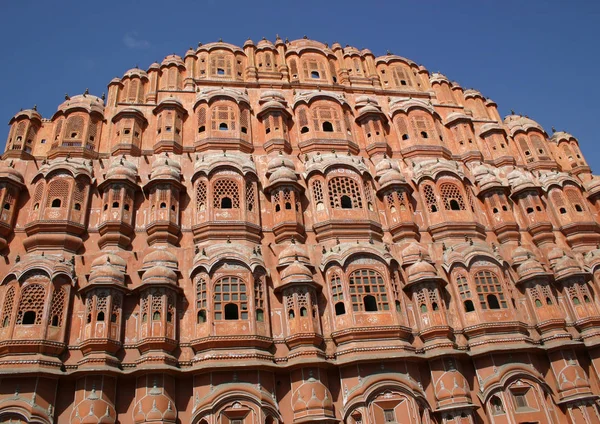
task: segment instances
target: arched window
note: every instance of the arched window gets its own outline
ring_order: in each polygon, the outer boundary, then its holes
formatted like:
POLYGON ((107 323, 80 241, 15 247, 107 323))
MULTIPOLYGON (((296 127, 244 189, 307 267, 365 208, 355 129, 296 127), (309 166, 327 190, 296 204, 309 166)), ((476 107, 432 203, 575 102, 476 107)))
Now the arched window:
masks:
POLYGON ((212 130, 227 131, 236 131, 236 114, 234 108, 228 105, 224 104, 212 106, 211 126, 212 130))
POLYGON ((331 208, 362 208, 362 199, 358 183, 354 179, 347 177, 333 177, 328 182, 329 199, 331 208), (344 199, 345 196, 349 199, 344 199))
POLYGON ((493 415, 497 415, 504 414, 505 412, 501 399, 497 396, 493 396, 490 401, 490 405, 491 411, 493 415))
POLYGON ((215 320, 230 319, 237 319, 248 320, 248 305, 246 285, 242 280, 236 277, 223 277, 215 283, 214 294, 214 302, 215 320))
POLYGON ((400 65, 392 68, 392 74, 395 86, 399 88, 407 86, 413 86, 412 81, 410 76, 410 72, 406 70, 400 65))
POLYGON ((465 203, 459 188, 455 184, 449 183, 444 183, 440 185, 440 191, 443 203, 446 210, 461 211, 466 209, 465 203))
POLYGON ((320 107, 315 107, 313 111, 313 118, 315 130, 319 131, 328 132, 342 132, 340 116, 339 112, 335 109, 331 107, 322 106, 320 107))
POLYGON ((438 211, 439 209, 437 203, 437 201, 434 190, 432 186, 426 183, 423 187, 423 191, 425 199, 429 212, 434 213, 438 211))
POLYGON ((23 288, 19 302, 19 307, 16 320, 16 324, 19 325, 41 324, 43 315, 44 305, 46 294, 46 290, 43 285, 34 283, 23 288))
POLYGON ((474 311, 474 307, 468 282, 464 275, 459 275, 456 277, 456 281, 459 292, 460 297, 463 302, 465 312, 470 312, 474 311))
POLYGON ((49 206, 54 208, 58 208, 66 206, 67 201, 70 191, 69 184, 66 179, 60 178, 51 181, 48 186, 47 195, 47 207, 49 206))
POLYGON ((51 326, 56 327, 61 327, 63 320, 63 316, 66 304, 67 298, 66 300, 67 295, 64 286, 59 289, 54 291, 50 309, 50 320, 51 326))
POLYGON ((196 189, 196 208, 197 212, 201 212, 206 210, 206 205, 207 189, 205 181, 201 180, 197 182, 196 189))
POLYGON ((211 59, 211 72, 213 76, 232 76, 232 58, 228 55, 221 54, 223 55, 214 55, 211 59))
MULTIPOLYGON (((83 117, 79 116, 70 116, 67 121, 66 127, 65 140, 69 139, 70 140, 81 140, 83 136, 84 126, 84 121, 83 117)), ((67 143, 63 143, 69 145, 67 146, 71 146, 74 144, 71 142, 67 143)))
POLYGON ((5 296, 4 303, 0 320, 2 327, 6 327, 10 325, 10 321, 12 317, 12 314, 15 297, 15 288, 11 286, 8 290, 5 296))
POLYGON ((206 322, 207 296, 207 290, 206 279, 203 277, 197 277, 195 286, 196 290, 196 299, 197 319, 197 323, 200 324, 206 322))
POLYGON ((360 269, 351 273, 348 279, 350 296, 354 312, 386 311, 390 310, 389 309, 388 299, 384 279, 378 272, 368 269, 360 269))
POLYGON ((213 186, 213 207, 217 209, 232 209, 230 208, 239 209, 239 188, 237 182, 231 179, 218 179, 213 186))
POLYGON ((345 314, 344 296, 342 284, 341 279, 337 273, 331 276, 330 284, 332 296, 332 301, 335 306, 335 311, 336 315, 341 315, 345 314))
POLYGON ((475 283, 479 301, 482 309, 484 310, 491 309, 503 309, 507 308, 507 303, 504 296, 501 284, 496 274, 489 271, 479 271, 475 276, 475 283))

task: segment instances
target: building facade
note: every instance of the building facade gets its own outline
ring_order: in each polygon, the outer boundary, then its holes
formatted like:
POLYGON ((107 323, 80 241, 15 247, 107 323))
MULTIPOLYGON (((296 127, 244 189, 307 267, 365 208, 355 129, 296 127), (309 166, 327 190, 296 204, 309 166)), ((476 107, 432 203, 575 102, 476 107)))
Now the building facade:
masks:
POLYGON ((600 363, 600 179, 593 177, 574 137, 562 131, 549 134, 533 120, 513 113, 502 120, 493 101, 403 57, 303 39, 292 41, 279 39, 236 46, 219 41, 188 50, 183 58, 173 54, 145 70, 134 68, 109 83, 107 96, 69 95, 51 118, 43 118, 35 109, 19 111, 12 119, 0 170, 0 423, 121 423, 264 424, 313 422, 359 424, 408 423, 599 423, 600 363))

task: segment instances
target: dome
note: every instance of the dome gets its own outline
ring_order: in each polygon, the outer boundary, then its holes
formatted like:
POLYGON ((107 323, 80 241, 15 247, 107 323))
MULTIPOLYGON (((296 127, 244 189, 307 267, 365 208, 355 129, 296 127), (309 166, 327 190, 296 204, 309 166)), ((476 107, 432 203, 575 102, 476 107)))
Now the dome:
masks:
POLYGON ((8 180, 16 183, 21 186, 24 182, 24 179, 21 173, 14 168, 6 164, 3 160, 0 164, 0 180, 8 180))
POLYGON ((265 38, 264 38, 256 44, 258 50, 259 49, 274 49, 275 47, 272 42, 268 40, 265 38))
POLYGON ((330 393, 323 383, 311 376, 295 390, 292 396, 294 417, 294 421, 304 418, 314 420, 330 418, 334 418, 333 406, 330 393))
POLYGON ((164 179, 170 179, 179 182, 181 178, 181 165, 175 160, 169 157, 167 153, 160 153, 156 158, 152 165, 151 180, 164 179))
POLYGON ((306 264, 310 264, 310 260, 309 255, 304 246, 304 245, 293 242, 280 252, 278 262, 278 266, 289 264, 296 260, 306 264))
POLYGON ((140 399, 136 405, 134 411, 134 423, 139 424, 144 424, 150 422, 157 421, 162 424, 171 423, 175 423, 177 419, 177 412, 174 401, 160 389, 155 384, 153 388, 149 390, 147 394, 140 399))
POLYGON ((269 186, 278 183, 296 183, 298 179, 295 168, 294 162, 286 156, 280 154, 270 159, 267 165, 267 175, 269 179, 269 186))
POLYGON ((114 281, 119 282, 122 284, 124 280, 124 275, 116 266, 109 264, 96 267, 91 272, 89 280, 91 284, 108 281, 114 281))
POLYGON ((414 283, 421 280, 428 279, 433 279, 438 278, 437 271, 433 265, 425 261, 420 259, 419 261, 408 267, 407 271, 407 283, 414 283))
POLYGON ((75 406, 74 409, 71 420, 71 424, 114 424, 116 421, 116 412, 114 406, 109 402, 99 396, 96 392, 95 388, 93 388, 85 399, 75 406))
POLYGON ((111 264, 118 267, 122 267, 123 271, 125 269, 127 264, 126 260, 122 258, 118 255, 110 253, 105 253, 94 259, 91 265, 92 268, 105 265, 107 264, 111 264))
POLYGON ((156 70, 160 69, 160 64, 157 62, 153 62, 149 67, 148 71, 152 70, 156 70))
POLYGON ((545 132, 542 126, 535 121, 527 117, 522 116, 513 114, 505 117, 504 122, 508 127, 510 132, 511 136, 520 131, 526 132, 532 129, 536 129, 545 134, 545 132))
POLYGON ((130 69, 123 74, 123 78, 132 78, 134 77, 143 78, 147 79, 148 77, 147 73, 143 70, 139 68, 134 68, 130 69))
POLYGON ((263 92, 262 92, 260 96, 259 101, 269 101, 284 102, 286 101, 284 95, 280 91, 274 90, 267 90, 263 92))
POLYGON ((399 185, 406 184, 406 181, 404 177, 401 172, 395 169, 391 169, 386 172, 380 177, 378 181, 381 188, 393 185, 399 185))
POLYGON ((459 371, 446 371, 443 375, 435 384, 435 394, 439 404, 471 403, 471 400, 467 382, 464 376, 459 371))
POLYGON ((464 91, 464 95, 465 99, 479 97, 483 99, 485 98, 478 90, 472 89, 468 89, 464 91))
POLYGON ((13 116, 9 122, 9 124, 11 124, 16 121, 22 118, 25 119, 31 120, 35 120, 41 123, 42 119, 42 117, 37 110, 38 109, 33 108, 35 109, 25 109, 18 112, 13 116))
POLYGON ((514 194, 524 189, 529 188, 538 187, 534 181, 533 177, 530 173, 515 167, 512 171, 507 174, 507 180, 511 187, 514 194))
POLYGON ((142 284, 151 284, 155 283, 160 284, 176 284, 177 280, 177 276, 174 271, 164 266, 156 265, 144 272, 142 279, 142 284))
POLYGON ((554 132, 550 140, 558 144, 561 141, 568 141, 573 140, 577 141, 577 140, 572 134, 562 131, 556 131, 558 132, 554 132))
POLYGON ((532 277, 537 275, 546 274, 546 270, 544 269, 542 265, 536 258, 533 257, 528 259, 522 263, 518 266, 517 271, 519 279, 524 279, 532 277))
POLYGON ((430 257, 425 247, 420 244, 416 242, 411 242, 407 247, 403 249, 401 254, 402 260, 402 264, 405 265, 412 264, 424 258, 427 259, 430 257))
POLYGON ((165 57, 165 58, 161 63, 160 67, 165 67, 173 65, 175 65, 179 67, 185 67, 185 66, 184 62, 180 56, 173 54, 165 57))
POLYGON ((136 184, 138 173, 136 165, 126 160, 124 156, 112 161, 110 166, 105 176, 105 180, 128 180, 136 184))
POLYGON ((89 113, 97 113, 103 115, 104 111, 104 100, 98 97, 85 93, 86 94, 78 95, 69 98, 60 105, 57 112, 61 112, 65 113, 72 110, 82 109, 89 113))
POLYGON ((445 83, 450 84, 450 82, 448 78, 444 75, 440 73, 436 72, 435 72, 431 74, 430 78, 430 82, 431 84, 438 83, 447 82, 445 83))
POLYGON ((286 267, 281 273, 281 279, 286 282, 291 282, 312 281, 312 273, 307 266, 297 260, 295 260, 292 264, 286 267))
POLYGON ((178 269, 178 260, 176 256, 167 249, 155 249, 146 255, 143 260, 143 269, 158 265, 167 267, 174 270, 178 269))

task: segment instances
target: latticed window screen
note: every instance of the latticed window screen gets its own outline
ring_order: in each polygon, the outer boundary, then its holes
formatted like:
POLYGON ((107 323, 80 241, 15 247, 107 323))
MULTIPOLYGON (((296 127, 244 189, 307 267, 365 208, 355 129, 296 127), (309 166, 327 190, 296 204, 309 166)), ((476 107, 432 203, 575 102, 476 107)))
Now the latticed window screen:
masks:
MULTIPOLYGON (((61 134, 63 123, 63 119, 59 119, 56 125, 54 135, 54 139, 56 142, 59 138, 61 134)), ((57 144, 55 143, 53 143, 53 146, 57 144)))
POLYGON ((572 150, 568 144, 564 143, 562 148, 564 154, 567 159, 572 160, 574 159, 572 150))
POLYGON ((224 55, 216 55, 211 60, 211 72, 212 76, 219 76, 217 77, 229 76, 229 78, 232 74, 232 58, 228 56, 224 55))
POLYGON ((323 193, 321 181, 317 180, 316 180, 312 182, 312 189, 315 203, 318 203, 323 202, 323 193))
POLYGON ((202 106, 198 109, 197 114, 197 123, 198 129, 200 132, 202 128, 206 129, 206 125, 207 111, 205 106, 202 106))
POLYGON ((535 285, 537 286, 527 288, 527 291, 531 299, 533 300, 536 307, 540 307, 543 306, 543 302, 541 301, 540 294, 538 289, 539 285, 535 285))
POLYGON ((363 181, 365 193, 365 198, 368 203, 373 204, 373 196, 371 186, 369 181, 367 180, 363 181))
POLYGON ((313 124, 316 131, 323 131, 323 124, 328 121, 332 126, 335 132, 342 132, 340 118, 338 111, 332 108, 326 107, 319 107, 314 109, 313 114, 313 124))
POLYGON ((572 208, 576 212, 581 212, 584 210, 583 207, 584 202, 579 192, 579 190, 573 187, 565 187, 564 192, 566 196, 568 202, 572 208), (576 210, 578 205, 581 210, 576 210))
POLYGON ((199 180, 196 187, 196 206, 197 212, 205 211, 206 207, 207 193, 207 189, 206 182, 202 180, 199 180))
POLYGON ((332 78, 336 78, 337 74, 335 64, 336 63, 332 60, 330 60, 329 63, 329 68, 332 78))
POLYGON ((46 204, 47 207, 50 207, 55 199, 60 199, 60 207, 67 207, 66 202, 70 191, 69 184, 65 179, 59 179, 54 180, 50 182, 48 188, 48 192, 46 204))
POLYGON ((334 303, 345 300, 344 299, 342 281, 339 275, 335 274, 331 277, 330 283, 332 295, 332 299, 334 303))
POLYGON ((138 89, 139 83, 137 79, 133 79, 129 81, 129 86, 127 100, 130 103, 136 103, 138 100, 138 89))
POLYGON ((168 69, 168 88, 171 89, 177 89, 178 87, 178 79, 179 75, 178 72, 178 68, 175 66, 173 66, 168 69))
POLYGON ((149 296, 146 295, 141 298, 141 302, 140 309, 142 317, 142 323, 143 323, 147 322, 148 318, 148 314, 149 296))
POLYGON ((248 131, 250 126, 249 117, 249 110, 244 108, 241 112, 240 115, 240 128, 243 133, 245 128, 246 134, 248 131))
POLYGON ((411 123, 413 128, 417 134, 421 138, 426 138, 430 139, 434 136, 433 129, 432 125, 429 118, 425 116, 417 116, 411 118, 411 123), (425 132, 427 135, 426 137, 421 133, 425 132))
POLYGON ((121 295, 119 294, 114 294, 113 292, 112 301, 112 310, 110 319, 112 323, 117 323, 120 315, 121 309, 121 295))
POLYGON ((490 295, 496 297, 499 307, 503 308, 507 308, 507 303, 502 288, 501 284, 497 276, 493 273, 489 271, 480 271, 475 276, 475 283, 479 301, 482 309, 495 309, 491 303, 491 299, 490 295))
POLYGON ((580 282, 575 282, 570 285, 566 287, 566 291, 573 304, 576 305, 583 303, 591 303, 591 295, 588 287, 586 283, 580 282))
POLYGON ((158 320, 162 319, 163 308, 164 304, 163 293, 159 290, 153 290, 151 293, 151 304, 150 304, 152 320, 158 320))
POLYGON ((325 68, 324 64, 320 61, 312 60, 303 60, 303 66, 304 78, 308 80, 309 79, 325 79, 326 77, 325 68))
POLYGON ((376 302, 378 311, 385 311, 389 310, 388 298, 383 277, 378 272, 368 269, 361 269, 353 272, 349 277, 349 292, 353 307, 353 311, 365 311, 365 299, 368 295, 374 297, 376 302))
POLYGON ((466 208, 464 200, 457 185, 450 183, 444 183, 440 185, 440 191, 443 203, 446 210, 466 210, 466 208))
POLYGON ((256 278, 254 281, 254 296, 255 308, 258 309, 264 310, 264 291, 263 282, 260 278, 256 278))
POLYGON ((330 204, 331 208, 342 208, 342 197, 346 196, 349 197, 353 208, 361 208, 363 207, 359 184, 354 179, 347 177, 333 177, 328 182, 328 188, 330 204))
POLYGON ((212 110, 211 126, 212 130, 236 130, 236 115, 234 110, 232 107, 224 105, 220 105, 218 106, 214 106, 212 110))
POLYGON ((290 62, 290 71, 292 78, 297 78, 298 74, 298 69, 297 62, 295 59, 291 59, 290 62))
POLYGON ((235 209, 239 208, 239 190, 237 182, 231 179, 220 179, 215 182, 213 188, 213 208, 221 209, 222 199, 227 198, 231 199, 231 207, 235 209))
POLYGON ((66 291, 64 287, 62 287, 59 289, 54 291, 50 311, 50 322, 52 326, 59 327, 62 325, 63 320, 63 316, 66 304, 66 291))
POLYGON ((215 284, 214 293, 214 303, 215 319, 218 320, 225 319, 226 305, 232 304, 237 306, 238 315, 239 319, 248 320, 248 303, 246 285, 242 280, 236 277, 223 277, 215 284))
POLYGON ((206 280, 203 275, 196 278, 196 306, 198 310, 207 309, 207 289, 206 280))
POLYGON ((458 275, 456 278, 456 282, 459 292, 460 297, 464 301, 470 299, 471 299, 471 294, 467 279, 464 275, 458 275))
POLYGON ((393 80, 396 87, 409 86, 413 86, 412 81, 410 77, 410 73, 405 70, 402 66, 397 66, 392 69, 393 80))
POLYGON ((395 119, 396 127, 401 139, 404 140, 408 138, 409 136, 408 128, 406 120, 404 117, 399 116, 395 119))
POLYGON ((299 110, 298 115, 298 119, 299 125, 300 127, 304 127, 308 126, 308 122, 307 113, 306 109, 303 108, 299 110))
POLYGON ((23 325, 24 317, 27 313, 34 313, 33 324, 37 325, 42 323, 43 314, 46 291, 43 285, 39 284, 31 284, 22 289, 16 321, 17 325, 23 325))
POLYGON ((108 313, 107 312, 108 298, 108 292, 104 291, 100 291, 96 299, 96 312, 98 315, 101 311, 104 314, 108 313))
POLYGON ((84 119, 80 116, 72 116, 68 118, 66 128, 66 134, 65 138, 72 139, 79 139, 83 136, 84 123, 84 119))
POLYGON ((247 210, 250 211, 254 211, 256 206, 256 198, 255 194, 254 185, 252 182, 247 182, 246 185, 246 202, 247 210))
POLYGON ((546 151, 546 147, 541 137, 536 135, 532 135, 531 138, 533 145, 536 150, 536 154, 540 160, 548 160, 551 158, 547 155, 546 151))
POLYGON ((77 180, 74 186, 73 196, 73 200, 72 202, 74 207, 77 203, 78 204, 82 207, 85 197, 86 188, 86 184, 82 181, 81 180, 77 180))
POLYGON ((439 208, 437 204, 437 201, 434 190, 432 186, 428 184, 427 184, 423 186, 423 190, 425 198, 425 201, 427 205, 429 212, 436 212, 440 209, 439 208))
POLYGON ((15 297, 15 289, 12 285, 8 290, 5 296, 4 301, 3 307, 1 312, 2 314, 0 318, 0 324, 2 327, 6 327, 10 324, 13 308, 15 297))

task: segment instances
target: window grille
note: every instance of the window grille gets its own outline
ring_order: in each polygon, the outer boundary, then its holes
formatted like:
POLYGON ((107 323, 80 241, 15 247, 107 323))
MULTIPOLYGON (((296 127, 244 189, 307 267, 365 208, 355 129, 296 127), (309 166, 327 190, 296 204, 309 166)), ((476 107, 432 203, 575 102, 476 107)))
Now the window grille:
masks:
POLYGON ((507 308, 507 303, 502 288, 501 284, 497 276, 493 273, 489 271, 480 271, 475 276, 475 283, 479 301, 483 310, 492 309, 503 309, 507 308))
POLYGON ((312 186, 313 194, 315 203, 319 203, 323 202, 323 192, 321 182, 322 181, 316 180, 312 182, 312 186))
POLYGON ((64 312, 66 300, 66 291, 64 287, 62 287, 59 289, 54 291, 50 311, 50 324, 55 327, 59 327, 62 326, 64 312))
POLYGON ((446 210, 466 210, 465 202, 461 194, 459 188, 455 184, 449 183, 444 183, 440 185, 440 190, 443 203, 446 210))
POLYGON ((248 320, 248 303, 246 289, 246 284, 240 279, 236 277, 223 277, 215 283, 214 300, 215 320, 230 319, 237 319, 248 320), (235 318, 231 315, 228 315, 231 308, 228 310, 226 305, 233 305, 237 306, 237 318, 235 318))
POLYGON ((34 316, 32 324, 36 324, 37 325, 42 323, 43 314, 46 291, 43 285, 39 284, 31 284, 23 288, 19 302, 19 307, 16 321, 17 325, 23 325, 25 314, 33 312, 34 316))
POLYGON ((13 308, 15 295, 15 289, 12 285, 8 290, 5 296, 4 303, 2 310, 2 314, 0 318, 0 325, 3 327, 7 327, 10 323, 12 315, 13 308))
POLYGON ((342 282, 341 278, 337 274, 333 274, 331 278, 330 283, 332 294, 332 299, 334 303, 336 303, 344 300, 344 296, 342 282))
POLYGON ((222 203, 222 198, 227 198, 231 200, 231 207, 235 209, 239 209, 239 190, 237 182, 233 180, 229 179, 220 179, 215 182, 213 188, 213 207, 217 209, 221 209, 222 203))
POLYGON ((246 202, 247 210, 250 211, 254 211, 256 206, 255 201, 256 201, 255 196, 254 184, 250 181, 246 183, 246 202))
POLYGON ((222 105, 213 107, 212 111, 211 126, 212 130, 221 130, 234 131, 236 127, 236 116, 233 108, 229 106, 222 105))
POLYGON ((439 209, 437 204, 437 200, 432 186, 428 184, 427 184, 423 186, 424 191, 425 199, 429 212, 437 212, 439 209))
POLYGON ((363 208, 362 200, 358 183, 350 177, 333 177, 328 181, 328 186, 330 205, 333 208, 342 208, 343 204, 342 198, 345 196, 349 197, 351 202, 352 208, 363 208))
POLYGON ((206 182, 202 180, 199 180, 196 187, 196 206, 197 212, 200 212, 205 210, 206 209, 206 205, 207 191, 206 182))
POLYGON ((353 272, 349 277, 349 291, 353 307, 353 311, 372 311, 369 304, 367 297, 372 297, 376 301, 374 310, 379 311, 385 311, 389 310, 388 298, 383 277, 378 272, 368 269, 361 269, 353 272))
POLYGON ((67 207, 66 203, 70 190, 69 184, 66 179, 58 178, 60 179, 55 179, 50 182, 48 188, 48 193, 47 198, 46 207, 50 207, 54 199, 59 199, 61 207, 67 207))

